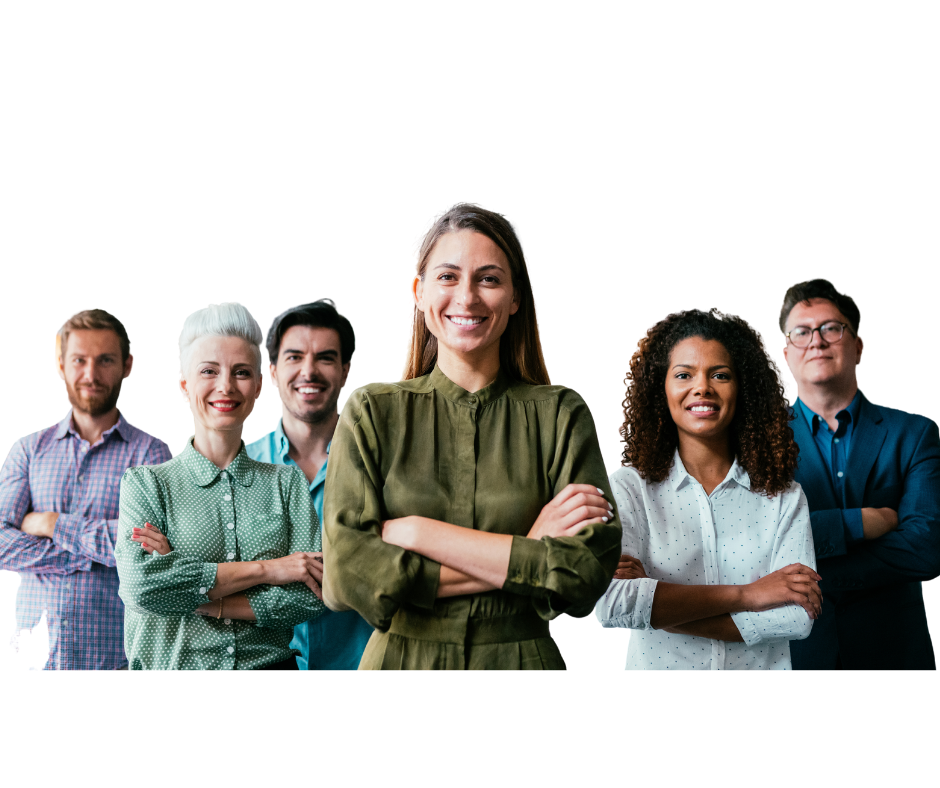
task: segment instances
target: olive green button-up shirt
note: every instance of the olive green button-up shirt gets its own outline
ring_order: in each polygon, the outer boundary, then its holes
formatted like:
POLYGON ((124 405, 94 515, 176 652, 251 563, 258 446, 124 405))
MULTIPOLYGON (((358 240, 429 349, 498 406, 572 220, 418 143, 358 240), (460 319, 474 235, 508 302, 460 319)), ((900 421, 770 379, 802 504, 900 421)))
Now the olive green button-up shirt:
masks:
POLYGON ((587 527, 574 537, 531 539, 525 537, 544 506, 569 483, 585 483, 602 489, 612 499, 590 411, 577 393, 561 386, 537 386, 512 382, 502 372, 494 383, 474 393, 466 392, 436 368, 428 376, 393 384, 371 384, 351 394, 332 441, 324 505, 325 596, 357 611, 378 630, 369 642, 360 667, 479 668, 565 667, 549 634, 547 621, 564 612, 580 617, 589 614, 611 580, 620 552, 621 527, 618 519, 587 527), (416 514, 465 527, 513 536, 507 580, 500 591, 437 599, 440 564, 382 541, 378 524, 383 520, 416 514))
POLYGON ((121 481, 119 529, 115 553, 120 584, 118 592, 125 605, 125 648, 131 669, 256 669, 297 655, 289 648, 294 626, 325 611, 324 605, 303 582, 281 586, 259 585, 245 591, 257 620, 253 622, 196 615, 194 609, 209 601, 207 594, 213 588, 219 563, 275 559, 298 551, 320 551, 320 529, 303 473, 298 468, 257 463, 248 457, 244 447, 224 471, 194 449, 191 440, 180 456, 160 465, 128 468, 121 481), (147 522, 162 529, 172 549, 167 555, 148 555, 132 538, 132 529, 147 522))

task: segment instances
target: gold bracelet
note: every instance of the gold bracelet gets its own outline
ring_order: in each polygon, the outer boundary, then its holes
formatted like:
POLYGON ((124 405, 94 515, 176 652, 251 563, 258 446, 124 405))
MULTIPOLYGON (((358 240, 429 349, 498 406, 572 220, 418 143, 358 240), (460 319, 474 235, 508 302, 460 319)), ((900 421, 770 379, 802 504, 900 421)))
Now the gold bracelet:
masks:
POLYGON ((219 599, 219 611, 218 613, 217 620, 220 620, 222 618, 223 606, 223 599, 221 596, 219 599))

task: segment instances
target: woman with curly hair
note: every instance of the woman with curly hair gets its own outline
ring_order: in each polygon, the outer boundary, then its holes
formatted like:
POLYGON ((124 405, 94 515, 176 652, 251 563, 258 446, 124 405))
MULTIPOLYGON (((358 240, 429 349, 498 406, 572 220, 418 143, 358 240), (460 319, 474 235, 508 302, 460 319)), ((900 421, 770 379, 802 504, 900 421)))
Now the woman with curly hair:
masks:
POLYGON ((800 487, 793 482, 798 452, 789 424, 789 411, 774 363, 768 358, 758 334, 741 318, 693 309, 670 315, 650 329, 631 360, 621 433, 625 442, 623 466, 609 478, 623 526, 622 558, 608 590, 595 609, 603 626, 633 628, 627 659, 627 669, 790 669, 789 640, 806 638, 822 606, 807 501, 800 487))

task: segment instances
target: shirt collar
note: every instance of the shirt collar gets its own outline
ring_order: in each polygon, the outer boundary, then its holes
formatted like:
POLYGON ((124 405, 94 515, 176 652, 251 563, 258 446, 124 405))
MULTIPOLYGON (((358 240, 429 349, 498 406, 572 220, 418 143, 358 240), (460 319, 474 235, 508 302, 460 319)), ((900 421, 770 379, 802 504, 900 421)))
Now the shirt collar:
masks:
MULTIPOLYGON (((678 491, 687 484, 697 480, 687 471, 681 459, 677 448, 674 454, 674 461, 666 480, 671 486, 674 491, 678 491)), ((750 486, 749 475, 735 458, 725 478, 715 490, 723 489, 732 481, 749 490, 750 486)))
POLYGON ((508 389, 510 381, 501 368, 498 373, 496 379, 489 385, 475 392, 469 392, 452 381, 440 370, 439 366, 435 365, 434 370, 430 373, 429 380, 434 389, 453 402, 470 406, 478 405, 482 407, 496 400, 508 389))
MULTIPOLYGON (((853 399, 847 407, 836 414, 836 419, 845 426, 847 432, 857 421, 860 407, 861 393, 858 389, 853 399)), ((800 398, 797 401, 813 435, 817 434, 822 418, 808 407, 800 398)))
MULTIPOLYGON (((210 460, 196 450, 193 444, 193 438, 190 438, 184 451, 180 456, 183 465, 188 470, 196 484, 201 487, 206 487, 213 483, 223 471, 210 460)), ((254 473, 253 464, 247 454, 244 442, 242 442, 238 454, 225 470, 241 485, 247 487, 252 484, 254 473)))
MULTIPOLYGON (((99 441, 103 442, 109 438, 112 434, 116 434, 122 441, 129 442, 132 437, 130 433, 133 428, 124 420, 122 415, 119 410, 117 422, 110 428, 102 433, 99 441)), ((72 418, 74 412, 70 409, 66 416, 57 426, 55 437, 56 441, 62 439, 69 435, 82 439, 74 428, 72 418)))
POLYGON ((286 461, 289 455, 290 445, 283 428, 283 421, 279 419, 277 427, 274 433, 275 447, 278 454, 278 458, 282 464, 286 464, 286 461))

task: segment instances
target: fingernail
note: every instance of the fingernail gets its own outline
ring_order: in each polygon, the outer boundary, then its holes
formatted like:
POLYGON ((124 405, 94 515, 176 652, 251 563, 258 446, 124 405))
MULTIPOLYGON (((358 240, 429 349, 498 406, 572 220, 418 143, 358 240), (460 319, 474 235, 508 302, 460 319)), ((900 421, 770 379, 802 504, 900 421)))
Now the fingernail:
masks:
POLYGON ((601 496, 605 495, 604 490, 600 488, 596 488, 599 494, 603 495, 601 496))
POLYGON ((601 518, 604 523, 608 522, 609 518, 605 516, 601 518))

